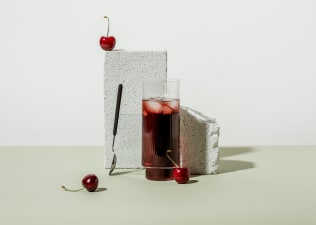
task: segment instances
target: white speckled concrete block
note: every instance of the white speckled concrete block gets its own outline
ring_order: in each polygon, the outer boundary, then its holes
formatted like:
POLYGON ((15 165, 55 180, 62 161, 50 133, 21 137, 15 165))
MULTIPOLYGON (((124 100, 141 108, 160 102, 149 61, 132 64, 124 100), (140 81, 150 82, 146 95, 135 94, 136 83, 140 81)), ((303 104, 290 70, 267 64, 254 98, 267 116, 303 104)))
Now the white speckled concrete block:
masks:
POLYGON ((181 149, 183 152, 183 164, 189 168, 191 174, 210 174, 215 173, 218 168, 219 149, 218 145, 219 139, 219 132, 220 128, 215 119, 212 119, 194 110, 187 107, 181 106, 180 126, 181 144, 181 149))
POLYGON ((123 88, 119 120, 117 134, 115 140, 115 150, 117 157, 117 163, 116 168, 141 168, 141 150, 142 146, 141 142, 142 122, 142 106, 141 102, 142 98, 142 83, 145 78, 150 78, 165 79, 167 76, 167 51, 109 51, 105 53, 104 76, 105 132, 105 168, 110 168, 113 156, 112 149, 113 127, 118 84, 123 83, 123 88))

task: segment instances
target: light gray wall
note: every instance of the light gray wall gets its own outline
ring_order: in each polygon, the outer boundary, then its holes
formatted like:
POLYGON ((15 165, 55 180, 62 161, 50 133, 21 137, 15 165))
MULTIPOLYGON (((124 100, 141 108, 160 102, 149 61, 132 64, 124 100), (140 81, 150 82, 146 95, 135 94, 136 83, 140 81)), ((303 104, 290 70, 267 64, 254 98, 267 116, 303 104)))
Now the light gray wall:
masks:
POLYGON ((162 0, 158 1, 138 0, 129 1, 115 0, 110 1, 102 0, 77 1, 16 0, 0 2, 0 25, 1 29, 0 54, 0 145, 103 145, 103 69, 104 53, 100 48, 98 42, 100 36, 106 34, 106 21, 102 16, 109 15, 111 22, 110 33, 117 37, 117 48, 132 50, 168 50, 169 76, 181 79, 181 104, 191 107, 217 119, 221 127, 220 144, 225 145, 307 145, 316 144, 316 107, 314 101, 316 93, 316 30, 316 1, 300 0, 274 0, 260 1, 242 0, 204 1, 162 0))

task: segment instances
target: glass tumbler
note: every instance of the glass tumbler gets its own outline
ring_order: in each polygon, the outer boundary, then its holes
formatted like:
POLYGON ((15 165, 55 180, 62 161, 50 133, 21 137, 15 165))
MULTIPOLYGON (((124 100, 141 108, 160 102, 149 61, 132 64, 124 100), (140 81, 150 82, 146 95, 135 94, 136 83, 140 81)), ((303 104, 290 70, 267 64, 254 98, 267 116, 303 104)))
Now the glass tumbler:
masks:
POLYGON ((179 80, 173 79, 166 79, 164 80, 145 80, 143 84, 142 114, 142 164, 146 169, 146 178, 150 180, 169 180, 173 179, 172 171, 175 166, 175 163, 179 165, 180 158, 179 149, 180 127, 180 115, 179 84, 179 80))

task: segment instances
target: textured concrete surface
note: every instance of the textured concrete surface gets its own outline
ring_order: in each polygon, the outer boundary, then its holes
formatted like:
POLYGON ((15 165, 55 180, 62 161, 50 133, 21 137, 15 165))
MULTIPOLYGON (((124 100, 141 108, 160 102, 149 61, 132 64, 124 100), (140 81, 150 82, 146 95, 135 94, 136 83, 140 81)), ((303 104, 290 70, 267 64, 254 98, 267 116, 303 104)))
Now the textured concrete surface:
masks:
POLYGON ((141 131, 142 123, 141 119, 142 109, 142 84, 144 79, 149 78, 165 79, 167 76, 167 51, 109 51, 105 53, 104 76, 104 107, 105 115, 105 167, 109 168, 111 164, 113 156, 112 150, 113 128, 118 85, 122 82, 123 86, 120 114, 117 133, 115 141, 115 150, 117 157, 117 168, 137 168, 141 167, 141 131))
POLYGON ((208 174, 215 173, 218 168, 219 147, 218 146, 219 138, 219 134, 220 128, 215 119, 210 118, 206 116, 201 113, 187 107, 182 106, 181 109, 180 123, 181 149, 183 157, 182 158, 182 164, 188 167, 191 174, 208 174))

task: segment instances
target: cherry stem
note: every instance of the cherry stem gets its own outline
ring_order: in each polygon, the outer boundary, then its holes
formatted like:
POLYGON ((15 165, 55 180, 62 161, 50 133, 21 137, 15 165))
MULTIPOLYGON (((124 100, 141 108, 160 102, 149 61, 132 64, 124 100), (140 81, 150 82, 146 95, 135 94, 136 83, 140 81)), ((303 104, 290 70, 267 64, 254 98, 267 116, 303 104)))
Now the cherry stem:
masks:
POLYGON ((109 32, 110 22, 108 17, 106 16, 104 16, 105 20, 106 18, 108 22, 107 31, 107 36, 106 34, 107 38, 109 36, 109 32))
POLYGON ((83 190, 85 189, 83 188, 77 189, 75 190, 69 189, 64 186, 61 186, 61 189, 62 187, 65 191, 76 192, 83 190))
POLYGON ((179 165, 173 160, 171 158, 168 153, 171 153, 173 151, 171 150, 167 150, 166 155, 171 162, 177 167, 179 167, 179 165))

